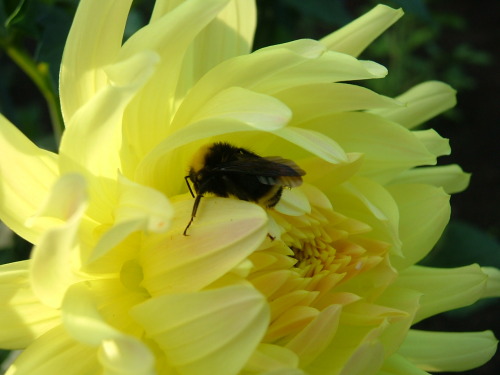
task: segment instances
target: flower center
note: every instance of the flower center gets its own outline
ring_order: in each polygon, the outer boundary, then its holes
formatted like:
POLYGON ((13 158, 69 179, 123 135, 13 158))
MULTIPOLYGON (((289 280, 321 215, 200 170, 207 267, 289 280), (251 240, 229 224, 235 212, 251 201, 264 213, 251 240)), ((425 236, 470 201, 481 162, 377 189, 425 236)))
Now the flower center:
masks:
POLYGON ((388 248, 388 244, 381 241, 369 240, 362 235, 371 231, 371 227, 360 221, 346 217, 330 209, 313 207, 312 212, 299 218, 295 217, 287 220, 291 224, 282 238, 285 243, 293 252, 293 258, 297 261, 294 266, 301 276, 308 278, 324 274, 333 274, 340 275, 342 279, 346 280, 363 271, 371 268, 379 263, 388 248))

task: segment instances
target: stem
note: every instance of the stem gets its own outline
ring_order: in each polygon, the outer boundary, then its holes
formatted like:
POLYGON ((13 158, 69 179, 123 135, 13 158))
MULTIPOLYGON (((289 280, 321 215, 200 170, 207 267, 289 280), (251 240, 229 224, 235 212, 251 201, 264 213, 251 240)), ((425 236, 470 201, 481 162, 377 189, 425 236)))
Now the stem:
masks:
POLYGON ((38 88, 45 99, 47 103, 55 138, 56 138, 56 143, 59 144, 64 126, 60 107, 59 98, 51 82, 49 74, 48 65, 45 63, 36 64, 28 54, 17 46, 11 45, 5 46, 5 51, 14 62, 28 75, 38 88))

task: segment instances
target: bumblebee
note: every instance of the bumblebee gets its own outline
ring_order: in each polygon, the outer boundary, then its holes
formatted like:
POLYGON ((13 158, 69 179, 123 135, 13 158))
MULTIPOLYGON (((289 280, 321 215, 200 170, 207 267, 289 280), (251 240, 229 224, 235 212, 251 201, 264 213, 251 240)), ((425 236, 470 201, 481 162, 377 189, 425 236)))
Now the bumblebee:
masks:
POLYGON ((195 199, 190 220, 183 233, 185 236, 196 215, 201 198, 208 192, 220 197, 233 197, 243 200, 253 202, 267 208, 272 208, 279 202, 284 187, 289 188, 300 186, 305 172, 292 161, 278 157, 262 157, 244 148, 237 147, 224 142, 217 142, 202 147, 194 156, 187 176, 185 176, 186 183, 191 194, 195 199), (189 181, 190 181, 194 189, 194 194, 189 181))

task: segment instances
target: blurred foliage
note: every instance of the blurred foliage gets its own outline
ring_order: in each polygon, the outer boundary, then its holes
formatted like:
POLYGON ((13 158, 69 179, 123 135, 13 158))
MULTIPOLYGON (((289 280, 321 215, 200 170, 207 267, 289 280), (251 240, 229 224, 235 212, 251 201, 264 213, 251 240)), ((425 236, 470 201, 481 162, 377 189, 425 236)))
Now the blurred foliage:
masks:
MULTIPOLYGON (((456 3, 452 0, 390 0, 384 1, 366 0, 362 1, 332 0, 257 0, 259 21, 255 39, 255 49, 300 38, 319 39, 364 13, 380 2, 392 7, 405 9, 405 16, 372 44, 360 58, 376 61, 388 67, 390 73, 386 79, 363 82, 366 86, 386 95, 394 96, 425 80, 434 79, 445 81, 462 93, 477 89, 479 84, 470 69, 492 64, 491 54, 476 47, 471 38, 450 41, 450 35, 466 35, 475 31, 464 15, 453 11, 456 3)), ((47 149, 56 150, 62 126, 57 90, 59 70, 64 44, 79 0, 0 0, 0 111, 38 145, 47 149)), ((463 222, 452 221, 433 253, 421 263, 426 265, 444 267, 455 267, 479 261, 483 265, 500 267, 500 248, 497 240, 480 229, 463 222)), ((31 245, 16 237, 11 239, 8 231, 1 231, 0 264, 28 258, 31 245)), ((155 0, 135 0, 125 30, 125 40, 146 23, 155 0)), ((455 120, 460 122, 461 116, 455 111, 455 120)), ((467 309, 460 314, 478 313, 467 309)))

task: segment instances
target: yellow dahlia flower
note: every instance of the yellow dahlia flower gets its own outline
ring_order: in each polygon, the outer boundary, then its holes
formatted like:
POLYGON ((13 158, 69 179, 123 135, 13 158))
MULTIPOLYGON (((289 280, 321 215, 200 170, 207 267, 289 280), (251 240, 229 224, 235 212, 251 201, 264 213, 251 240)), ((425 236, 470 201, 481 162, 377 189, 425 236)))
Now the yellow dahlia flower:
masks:
POLYGON ((249 0, 157 0, 149 23, 122 44, 123 30, 132 0, 81 0, 66 46, 61 69, 60 94, 66 127, 58 155, 36 147, 2 116, 0 120, 0 219, 35 246, 30 260, 0 266, 0 343, 3 348, 25 349, 8 370, 7 374, 220 374, 338 374, 347 375, 424 374, 428 371, 459 371, 481 365, 493 355, 497 343, 490 332, 472 333, 423 332, 410 329, 411 325, 429 316, 499 294, 498 271, 473 265, 456 269, 434 269, 415 265, 435 244, 449 219, 449 194, 466 188, 468 177, 458 166, 431 167, 438 156, 450 153, 448 142, 432 130, 412 130, 415 126, 455 104, 454 90, 440 82, 425 82, 393 100, 348 82, 385 77, 387 70, 376 63, 355 58, 375 38, 403 14, 382 5, 321 41, 299 40, 250 52, 255 24, 255 4, 249 0), (278 155, 294 161, 307 172, 302 186, 284 192, 276 208, 266 210, 255 204, 230 198, 204 197, 188 236, 182 234, 194 204, 184 180, 192 156, 204 143, 226 141, 264 155, 278 155))

